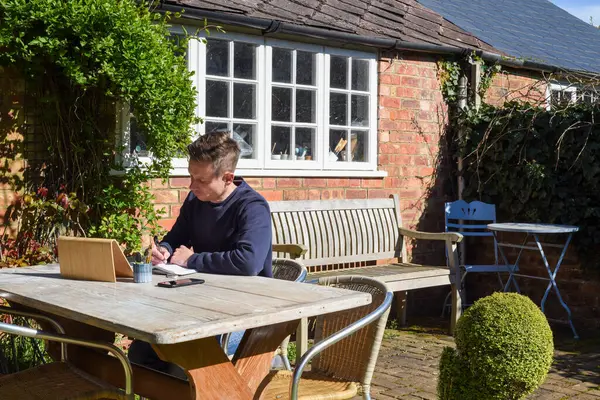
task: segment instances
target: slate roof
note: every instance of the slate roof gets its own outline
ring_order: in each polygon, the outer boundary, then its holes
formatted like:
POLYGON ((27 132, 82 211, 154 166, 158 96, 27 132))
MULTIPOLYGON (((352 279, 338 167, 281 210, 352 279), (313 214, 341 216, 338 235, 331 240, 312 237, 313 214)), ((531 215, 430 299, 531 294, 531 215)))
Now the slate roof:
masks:
POLYGON ((482 40, 510 55, 567 69, 594 72, 600 72, 600 30, 570 14, 546 0, 418 0, 420 4, 438 13, 448 20, 482 40))
POLYGON ((498 53, 496 49, 448 21, 438 14, 424 7, 415 0, 165 0, 165 4, 178 5, 191 8, 272 20, 372 37, 395 39, 411 42, 479 49, 498 53))

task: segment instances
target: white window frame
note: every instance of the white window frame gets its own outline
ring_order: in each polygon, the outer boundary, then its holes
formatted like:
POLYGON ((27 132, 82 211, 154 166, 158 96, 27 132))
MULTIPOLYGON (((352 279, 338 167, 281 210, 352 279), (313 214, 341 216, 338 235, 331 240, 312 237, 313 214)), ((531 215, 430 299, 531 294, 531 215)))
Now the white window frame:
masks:
MULTIPOLYGON (((211 35, 198 34, 197 39, 188 41, 188 69, 195 72, 191 78, 193 84, 197 89, 197 99, 196 115, 204 119, 205 115, 206 73, 206 48, 205 39, 215 39, 256 44, 256 81, 257 94, 256 115, 257 131, 255 149, 256 159, 240 159, 235 173, 244 176, 257 176, 290 177, 296 176, 317 177, 386 177, 388 172, 377 170, 378 160, 378 120, 377 116, 378 94, 378 80, 377 53, 341 49, 309 44, 236 33, 211 32, 211 35), (316 53, 316 134, 313 160, 271 160, 271 119, 272 47, 278 47, 312 52, 316 53), (331 55, 359 58, 369 61, 369 126, 367 130, 367 162, 328 162, 329 140, 329 60, 331 55)), ((129 152, 129 118, 124 111, 118 114, 117 126, 122 135, 122 143, 127 144, 123 156, 126 160, 132 158, 129 152)), ((186 158, 173 158, 171 175, 189 175, 187 170, 188 162, 186 158)), ((193 127, 199 136, 205 133, 205 123, 199 123, 193 127)), ((138 157, 140 163, 150 163, 150 157, 138 157)), ((174 33, 183 33, 183 28, 172 27, 174 33)), ((223 80, 236 82, 236 78, 229 77, 223 80)), ((229 98, 230 108, 233 99, 229 98)), ((219 118, 209 118, 215 121, 219 118)), ((232 61, 229 68, 233 68, 232 61)), ((348 104, 349 111, 352 104, 348 104)), ((356 92, 350 89, 345 91, 356 92)))
POLYGON ((571 93, 571 103, 577 103, 577 95, 578 89, 576 86, 572 85, 557 83, 551 83, 548 85, 547 96, 547 110, 550 110, 552 106, 552 91, 561 91, 571 93))

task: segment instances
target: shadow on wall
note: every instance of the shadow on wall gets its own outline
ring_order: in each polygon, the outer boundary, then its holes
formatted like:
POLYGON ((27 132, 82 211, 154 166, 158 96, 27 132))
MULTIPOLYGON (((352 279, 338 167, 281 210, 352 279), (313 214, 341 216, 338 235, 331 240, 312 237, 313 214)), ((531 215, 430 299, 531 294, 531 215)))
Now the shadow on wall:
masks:
MULTIPOLYGON (((427 142, 430 162, 434 169, 433 175, 418 177, 427 185, 420 199, 408 206, 415 208, 420 217, 415 226, 416 230, 427 232, 444 232, 444 203, 456 198, 456 180, 455 165, 452 154, 453 144, 453 134, 447 122, 448 118, 444 110, 437 109, 439 127, 437 145, 427 142)), ((408 298, 408 316, 439 315, 445 297, 449 290, 449 286, 444 286, 410 291, 408 298)), ((441 242, 418 240, 410 244, 412 256, 412 261, 419 264, 446 266, 445 245, 441 242)), ((412 122, 419 136, 424 134, 417 120, 412 122)))
MULTIPOLYGON (((15 191, 23 188, 23 181, 24 163, 20 158, 24 148, 24 142, 22 133, 23 123, 22 107, 24 88, 24 82, 10 71, 0 69, 0 224, 3 224, 3 217, 7 208, 16 198, 15 191)), ((4 232, 0 231, 0 235, 4 232)))

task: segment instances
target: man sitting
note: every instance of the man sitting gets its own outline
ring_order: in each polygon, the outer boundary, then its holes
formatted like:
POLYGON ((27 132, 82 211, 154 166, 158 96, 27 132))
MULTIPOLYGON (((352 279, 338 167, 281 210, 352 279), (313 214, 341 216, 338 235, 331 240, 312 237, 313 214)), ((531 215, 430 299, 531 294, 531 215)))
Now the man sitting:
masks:
MULTIPOLYGON (((228 132, 204 134, 188 146, 189 159, 188 170, 191 178, 190 191, 183 204, 176 222, 157 248, 153 247, 152 264, 169 262, 204 273, 272 277, 272 239, 270 209, 266 200, 241 179, 236 179, 233 175, 241 152, 237 143, 228 132)), ((129 350, 129 358, 134 362, 164 372, 172 373, 181 376, 181 369, 163 361, 159 358, 148 343, 135 340, 129 350)))

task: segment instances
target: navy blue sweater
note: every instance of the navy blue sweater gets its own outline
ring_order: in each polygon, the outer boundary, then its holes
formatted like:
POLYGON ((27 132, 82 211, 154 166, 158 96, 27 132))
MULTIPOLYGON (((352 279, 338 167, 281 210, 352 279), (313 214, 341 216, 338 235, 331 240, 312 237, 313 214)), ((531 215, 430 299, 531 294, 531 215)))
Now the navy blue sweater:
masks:
POLYGON ((272 277, 272 238, 270 209, 266 200, 242 180, 229 197, 221 203, 213 203, 198 200, 191 191, 181 207, 180 213, 173 227, 161 243, 172 254, 179 245, 192 246, 195 253, 189 258, 187 266, 200 272, 231 275, 261 276, 272 277))

